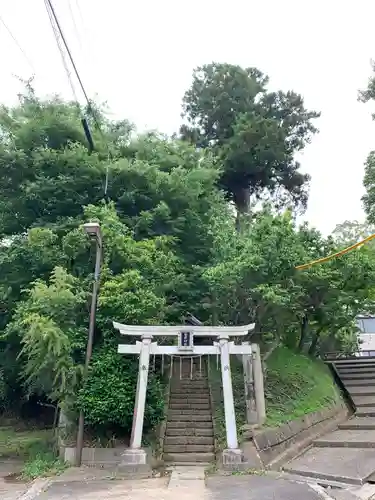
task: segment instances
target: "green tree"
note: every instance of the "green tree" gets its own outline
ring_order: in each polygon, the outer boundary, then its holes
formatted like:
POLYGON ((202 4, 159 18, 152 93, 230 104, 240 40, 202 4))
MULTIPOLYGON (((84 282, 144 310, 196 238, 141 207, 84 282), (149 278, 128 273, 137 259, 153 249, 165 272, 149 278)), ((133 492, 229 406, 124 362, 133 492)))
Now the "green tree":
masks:
MULTIPOLYGON (((138 366, 136 359, 121 359, 117 354, 118 337, 111 322, 116 319, 130 324, 149 323, 165 323, 176 314, 176 287, 184 278, 178 257, 174 254, 172 241, 165 237, 159 237, 138 241, 134 239, 132 230, 121 221, 113 204, 88 205, 84 210, 83 219, 100 221, 103 233, 104 257, 94 342, 94 362, 90 369, 90 381, 80 389, 80 380, 85 355, 90 288, 89 268, 93 262, 87 262, 89 242, 81 227, 76 227, 58 241, 58 255, 70 272, 57 266, 43 279, 36 279, 30 286, 23 299, 18 300, 10 321, 6 327, 4 339, 8 348, 7 358, 14 351, 13 361, 19 365, 15 379, 21 375, 27 394, 45 394, 74 416, 77 406, 83 408, 88 422, 101 427, 106 422, 129 432, 133 408, 138 366), (108 385, 108 380, 113 380, 118 392, 108 391, 100 394, 101 388, 108 385), (109 418, 109 413, 114 406, 119 410, 109 418)), ((151 426, 163 414, 160 380, 151 376, 147 421, 151 426)), ((33 229, 30 234, 46 231, 53 241, 58 240, 57 235, 50 230, 33 229)), ((32 235, 31 240, 36 250, 36 237, 32 235)), ((6 372, 4 382, 8 381, 6 372)), ((47 245, 46 254, 50 251, 47 245)))
MULTIPOLYGON (((193 144, 156 133, 134 135, 128 121, 108 121, 99 107, 91 106, 97 120, 101 123, 103 135, 93 129, 95 152, 89 154, 76 107, 57 98, 41 100, 29 88, 16 107, 0 112, 0 270, 2 278, 0 293, 0 343, 0 405, 20 400, 25 393, 43 394, 74 412, 82 408, 90 425, 130 430, 138 366, 134 358, 116 355, 119 338, 112 324, 113 319, 132 324, 176 324, 189 311, 205 322, 229 324, 256 323, 255 338, 263 344, 280 343, 318 353, 328 349, 352 350, 356 339, 353 321, 358 311, 373 311, 374 265, 370 246, 336 261, 301 272, 294 267, 337 250, 338 232, 328 239, 308 227, 297 228, 289 210, 277 214, 272 203, 243 221, 241 234, 236 232, 236 212, 225 197, 235 200, 239 209, 246 209, 239 201, 245 187, 253 197, 265 198, 267 193, 277 198, 281 205, 305 197, 305 179, 299 172, 294 157, 315 131, 312 122, 316 115, 305 110, 302 99, 293 93, 273 93, 266 90, 267 79, 256 70, 237 70, 232 66, 214 65, 195 75, 195 86, 184 106, 191 128, 184 128, 185 136, 194 137, 193 144), (79 381, 84 360, 94 254, 81 225, 87 221, 99 221, 103 230, 104 252, 91 373, 83 388, 79 381), (103 187, 108 173, 109 184, 106 201, 103 187), (241 186, 229 183, 246 178, 241 186)), ((146 421, 152 427, 162 414, 161 380, 151 376, 146 421)))
POLYGON ((205 276, 217 301, 216 306, 219 312, 219 320, 227 324, 244 324, 252 322, 257 323, 253 338, 258 341, 263 341, 270 336, 278 340, 284 340, 287 333, 286 326, 293 316, 294 304, 298 290, 293 281, 296 274, 294 267, 303 257, 303 249, 294 228, 290 213, 275 217, 268 209, 256 215, 251 223, 238 235, 231 229, 231 236, 225 256, 213 266, 207 269, 205 276))
POLYGON ((208 148, 212 150, 217 159, 221 169, 221 184, 230 199, 234 201, 238 211, 244 214, 250 210, 250 199, 259 199, 267 193, 278 198, 281 203, 288 202, 305 205, 307 198, 306 187, 309 177, 300 172, 298 163, 295 159, 295 154, 303 149, 316 131, 312 121, 320 115, 315 112, 306 110, 302 97, 294 92, 271 92, 267 89, 268 77, 255 68, 242 68, 237 65, 213 63, 197 68, 194 72, 192 85, 183 98, 183 115, 188 123, 181 128, 181 136, 192 142, 199 148, 208 148))
POLYGON ((374 311, 373 286, 375 275, 375 261, 372 257, 372 249, 366 247, 340 258, 302 270, 296 270, 296 266, 325 256, 338 250, 332 237, 325 238, 317 231, 305 226, 296 228, 288 212, 283 215, 274 215, 268 210, 256 214, 238 236, 232 228, 218 220, 217 241, 222 242, 221 252, 216 258, 215 263, 206 270, 204 275, 215 301, 210 307, 217 310, 218 319, 225 324, 240 324, 255 322, 256 326, 252 338, 262 344, 281 343, 293 349, 308 351, 312 356, 330 350, 344 350, 348 352, 355 352, 358 340, 355 319, 363 310, 374 311))
POLYGON ((356 243, 362 240, 375 233, 375 227, 366 222, 360 222, 356 220, 352 221, 346 221, 336 226, 332 234, 332 236, 337 244, 338 245, 351 245, 356 243))
MULTIPOLYGON (((371 151, 368 156, 365 163, 365 173, 363 183, 366 191, 362 199, 364 204, 364 206, 368 219, 371 224, 375 224, 375 151, 371 151)), ((359 92, 358 100, 366 104, 375 100, 375 63, 372 61, 372 74, 368 81, 367 87, 359 92)), ((372 115, 373 121, 375 118, 375 112, 372 115)))
POLYGON ((41 280, 37 280, 29 292, 26 300, 19 302, 14 318, 7 326, 6 333, 10 341, 14 336, 18 337, 21 347, 19 355, 22 360, 22 372, 28 392, 46 394, 53 400, 63 401, 68 397, 73 395, 77 387, 77 370, 79 366, 75 366, 74 352, 84 350, 86 335, 86 330, 84 326, 86 295, 83 291, 78 280, 67 273, 64 269, 58 267, 53 270, 48 284, 41 280))

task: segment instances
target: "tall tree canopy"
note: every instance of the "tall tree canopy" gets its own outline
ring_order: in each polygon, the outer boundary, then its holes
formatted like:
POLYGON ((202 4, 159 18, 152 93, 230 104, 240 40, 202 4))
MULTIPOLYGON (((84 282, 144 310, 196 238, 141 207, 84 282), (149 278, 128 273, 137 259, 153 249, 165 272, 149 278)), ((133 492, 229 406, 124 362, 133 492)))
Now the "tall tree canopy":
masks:
MULTIPOLYGON (((193 144, 156 133, 135 134, 128 121, 111 121, 94 105, 103 135, 93 129, 95 152, 89 153, 76 105, 57 98, 39 99, 29 85, 16 107, 2 109, 0 115, 0 340, 0 408, 13 407, 27 395, 43 395, 73 414, 83 408, 88 424, 130 431, 137 372, 136 360, 117 355, 118 339, 111 320, 134 324, 177 324, 190 311, 204 322, 230 324, 256 323, 255 336, 262 345, 271 340, 318 355, 328 349, 357 350, 355 315, 362 311, 374 311, 375 260, 370 246, 335 261, 299 273, 294 266, 332 252, 340 245, 336 237, 327 238, 307 226, 298 227, 289 210, 276 214, 268 205, 245 221, 240 235, 236 230, 236 215, 227 197, 244 210, 248 208, 248 194, 261 198, 267 191, 275 195, 278 189, 301 203, 306 195, 305 180, 294 157, 315 131, 312 121, 318 114, 306 111, 301 97, 292 93, 273 93, 266 90, 267 79, 258 70, 247 70, 227 65, 210 65, 195 73, 194 85, 185 97, 184 108, 191 127, 184 129, 184 137, 194 138, 193 144), (93 264, 92 249, 80 226, 87 221, 99 221, 103 231, 104 255, 93 356, 89 380, 83 388, 80 382, 84 357, 93 264), (107 174, 109 180, 106 200, 103 188, 107 174)), ((160 379, 154 375, 151 379, 145 426, 153 426, 163 413, 160 379)))
POLYGON ((267 89, 268 77, 256 68, 244 68, 229 64, 213 63, 198 68, 194 71, 192 84, 185 94, 183 100, 183 114, 188 124, 181 127, 181 136, 191 141, 199 148, 210 148, 215 155, 221 172, 220 182, 228 197, 233 200, 239 212, 249 212, 251 198, 258 199, 266 195, 276 196, 279 204, 289 203, 306 206, 308 175, 300 172, 300 166, 295 157, 296 153, 302 150, 317 130, 312 122, 320 113, 306 110, 302 96, 292 91, 284 92, 280 91, 272 92, 267 89))

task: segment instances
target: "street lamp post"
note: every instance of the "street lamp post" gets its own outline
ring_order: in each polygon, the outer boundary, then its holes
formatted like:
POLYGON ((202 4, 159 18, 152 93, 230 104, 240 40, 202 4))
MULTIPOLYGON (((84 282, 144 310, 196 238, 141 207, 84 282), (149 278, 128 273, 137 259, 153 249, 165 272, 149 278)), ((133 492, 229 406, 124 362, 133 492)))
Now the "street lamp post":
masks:
MULTIPOLYGON (((95 268, 91 302, 88 335, 86 351, 86 355, 83 376, 83 382, 85 382, 88 373, 88 369, 92 353, 94 335, 96 315, 97 298, 98 294, 102 257, 102 238, 101 229, 99 223, 87 223, 83 225, 83 227, 86 233, 96 244, 96 253, 95 268)), ((84 436, 84 415, 83 410, 81 410, 79 416, 77 436, 77 440, 75 462, 75 466, 80 467, 82 460, 82 455, 84 436)))

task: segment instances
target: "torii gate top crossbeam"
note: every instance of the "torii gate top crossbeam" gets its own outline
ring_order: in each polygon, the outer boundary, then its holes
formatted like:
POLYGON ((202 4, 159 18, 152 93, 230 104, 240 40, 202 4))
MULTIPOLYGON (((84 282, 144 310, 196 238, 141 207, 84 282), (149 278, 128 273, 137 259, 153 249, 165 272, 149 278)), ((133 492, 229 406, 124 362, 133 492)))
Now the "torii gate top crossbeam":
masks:
POLYGON ((254 323, 240 326, 202 326, 188 325, 166 326, 138 325, 127 325, 116 322, 113 323, 114 328, 119 330, 122 335, 143 336, 141 335, 154 336, 176 336, 181 332, 190 332, 195 336, 209 336, 213 337, 224 336, 244 336, 254 329, 255 325, 254 323))

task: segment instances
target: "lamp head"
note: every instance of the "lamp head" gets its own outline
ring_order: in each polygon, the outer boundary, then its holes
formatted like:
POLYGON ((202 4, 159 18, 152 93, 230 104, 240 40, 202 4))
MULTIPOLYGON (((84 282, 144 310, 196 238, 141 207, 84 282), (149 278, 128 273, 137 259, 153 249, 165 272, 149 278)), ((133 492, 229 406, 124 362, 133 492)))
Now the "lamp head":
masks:
POLYGON ((100 242, 101 242, 101 228, 99 223, 95 222, 84 223, 83 227, 86 233, 90 238, 95 239, 100 242))

